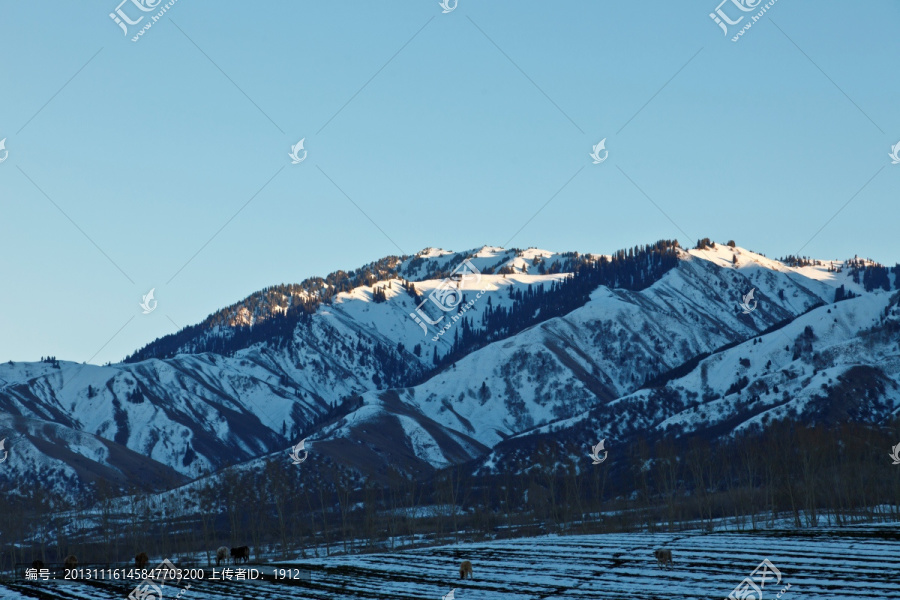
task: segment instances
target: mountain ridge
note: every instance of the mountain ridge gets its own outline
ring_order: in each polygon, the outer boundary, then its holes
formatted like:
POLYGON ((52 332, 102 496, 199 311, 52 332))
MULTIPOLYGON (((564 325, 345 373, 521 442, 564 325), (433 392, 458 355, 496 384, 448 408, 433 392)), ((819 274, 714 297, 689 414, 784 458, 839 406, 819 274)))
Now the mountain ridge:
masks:
MULTIPOLYGON (((357 444, 355 468, 374 473, 384 472, 398 459, 408 472, 426 472, 470 461, 495 462, 498 451, 525 435, 545 435, 548 427, 584 430, 604 419, 604 407, 667 406, 685 419, 696 412, 691 395, 677 389, 690 380, 694 397, 718 394, 736 409, 722 410, 721 418, 756 419, 737 391, 765 386, 772 373, 746 368, 739 378, 717 371, 715 386, 708 382, 717 360, 763 342, 799 373, 823 358, 809 349, 822 343, 791 327, 808 316, 814 337, 834 306, 852 306, 871 321, 892 313, 890 273, 900 271, 856 260, 827 262, 791 258, 789 265, 740 248, 703 241, 688 251, 669 240, 607 255, 556 254, 542 249, 508 250, 487 246, 469 254, 427 249, 400 269, 411 275, 449 274, 456 259, 467 260, 481 273, 449 285, 446 280, 390 278, 340 292, 295 323, 276 338, 253 342, 224 354, 207 351, 100 366, 57 361, 0 364, 0 410, 8 415, 1 427, 14 431, 12 418, 33 419, 106 440, 189 478, 285 450, 303 436, 340 462, 342 444, 357 444), (426 302, 449 288, 468 309, 447 311, 426 302), (441 319, 449 335, 422 329, 412 316, 427 305, 429 320, 441 319), (750 289, 756 290, 754 309, 745 313, 738 304, 750 289), (794 350, 778 350, 773 338, 794 350), (371 436, 379 428, 391 435, 371 436)), ((30 456, 29 463, 10 461, 1 472, 22 482, 39 462, 51 478, 81 492, 75 455, 92 461, 115 482, 129 481, 128 468, 96 449, 83 456, 67 439, 55 438, 59 448, 42 450, 27 436, 11 437, 13 456, 30 456)), ((851 379, 883 377, 881 411, 897 402, 893 382, 900 381, 889 360, 880 372, 857 371, 851 379)), ((859 320, 841 316, 842 338, 832 340, 833 352, 863 330, 859 320)), ((657 426, 629 407, 623 433, 657 426)), ((832 379, 858 366, 840 355, 832 379)), ((893 341, 877 339, 869 352, 890 353, 893 341)), ((881 324, 889 339, 892 319, 881 324)))

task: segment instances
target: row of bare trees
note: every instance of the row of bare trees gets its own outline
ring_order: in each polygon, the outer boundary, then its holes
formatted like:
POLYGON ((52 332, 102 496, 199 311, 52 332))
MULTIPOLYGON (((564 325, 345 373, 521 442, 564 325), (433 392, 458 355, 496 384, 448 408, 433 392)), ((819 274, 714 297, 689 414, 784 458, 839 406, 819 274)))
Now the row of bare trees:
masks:
POLYGON ((559 446, 549 438, 498 474, 472 476, 471 465, 457 465, 417 479, 392 470, 369 478, 327 458, 310 458, 300 469, 286 461, 268 461, 259 468, 230 469, 166 493, 154 495, 134 493, 122 498, 110 487, 97 486, 91 506, 75 509, 35 484, 0 510, 0 533, 5 543, 0 554, 0 570, 38 558, 49 564, 72 552, 88 563, 122 563, 145 551, 153 557, 181 558, 199 553, 212 565, 216 546, 250 545, 256 557, 288 557, 392 549, 402 545, 482 539, 546 531, 593 532, 674 529, 703 523, 710 529, 723 522, 741 528, 754 528, 786 518, 796 527, 885 519, 900 520, 900 466, 892 465, 887 453, 900 439, 900 421, 888 429, 849 424, 833 427, 806 427, 782 422, 772 424, 762 432, 739 434, 723 443, 710 443, 701 437, 636 440, 611 452, 608 461, 593 466, 581 448, 559 446))
POLYGON ((534 516, 562 528, 574 526, 595 531, 599 522, 619 523, 629 528, 655 529, 661 527, 673 529, 702 522, 710 529, 723 519, 739 528, 775 525, 776 520, 788 518, 794 527, 812 527, 826 522, 837 525, 864 520, 900 519, 900 466, 893 465, 888 453, 900 439, 900 421, 887 429, 849 423, 837 426, 800 426, 784 420, 770 425, 762 432, 737 434, 724 443, 711 443, 700 437, 635 441, 605 464, 593 469, 580 457, 561 465, 547 447, 538 450, 531 485, 544 488, 542 500, 529 493, 534 516), (628 512, 630 519, 612 518, 609 512, 628 512), (585 518, 590 514, 601 518, 585 518))

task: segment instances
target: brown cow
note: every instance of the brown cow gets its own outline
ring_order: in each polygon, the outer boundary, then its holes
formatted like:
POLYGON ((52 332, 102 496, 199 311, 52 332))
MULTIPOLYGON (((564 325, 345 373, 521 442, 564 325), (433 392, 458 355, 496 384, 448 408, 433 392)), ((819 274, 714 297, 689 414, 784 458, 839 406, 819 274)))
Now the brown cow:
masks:
POLYGON ((654 551, 654 555, 657 560, 657 565, 662 566, 668 569, 668 566, 673 566, 672 553, 671 549, 657 549, 654 551))
POLYGON ((459 571, 461 579, 473 578, 473 571, 472 562, 466 560, 461 563, 459 571))
POLYGON ((222 561, 227 561, 229 550, 226 546, 220 546, 216 551, 216 565, 219 566, 222 561))
POLYGON ((68 555, 64 560, 64 567, 67 569, 73 569, 77 567, 78 562, 77 558, 73 555, 68 555))
POLYGON ((135 558, 135 566, 137 569, 141 569, 145 568, 149 561, 149 556, 144 552, 140 552, 142 553, 137 554, 135 558))

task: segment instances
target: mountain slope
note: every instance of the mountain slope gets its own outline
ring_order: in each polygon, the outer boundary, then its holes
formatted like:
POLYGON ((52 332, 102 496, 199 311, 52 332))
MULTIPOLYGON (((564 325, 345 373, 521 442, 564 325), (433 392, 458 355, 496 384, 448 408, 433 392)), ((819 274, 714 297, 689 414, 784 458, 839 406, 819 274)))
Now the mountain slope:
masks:
POLYGON ((564 447, 577 439, 585 450, 599 439, 610 439, 607 447, 626 444, 636 439, 653 439, 663 435, 701 434, 709 438, 749 430, 761 430, 774 420, 783 419, 810 424, 883 423, 900 414, 900 294, 877 291, 835 304, 818 307, 778 329, 716 353, 700 361, 696 368, 660 387, 645 388, 623 396, 605 405, 597 405, 574 417, 541 427, 495 447, 482 463, 490 471, 514 454, 521 459, 538 437, 564 447))
MULTIPOLYGON (((598 288, 584 307, 537 325, 504 342, 499 342, 466 356, 426 382, 401 393, 402 399, 448 427, 463 431, 490 446, 504 438, 548 422, 570 417, 598 404, 605 404, 642 386, 646 382, 710 350, 748 339, 764 329, 803 313, 833 297, 839 278, 819 280, 800 276, 796 270, 779 266, 778 271, 769 267, 769 260, 742 250, 729 250, 683 252, 678 266, 642 292, 598 288), (744 316, 737 304, 750 288, 757 288, 758 309, 744 316), (740 256, 744 262, 722 261, 723 255, 740 256)), ((370 392, 366 397, 376 397, 378 392, 370 392)))
MULTIPOLYGON (((24 465, 60 473, 55 491, 72 492, 74 478, 92 469, 74 467, 77 457, 97 463, 92 470, 114 469, 114 482, 130 481, 131 477, 125 451, 155 463, 159 485, 285 450, 305 436, 325 456, 368 473, 383 473, 390 465, 415 474, 474 459, 530 433, 562 428, 601 431, 617 423, 610 436, 699 423, 690 411, 719 411, 718 425, 740 426, 749 410, 736 385, 775 403, 774 394, 757 392, 780 384, 811 405, 839 406, 834 395, 818 400, 808 371, 814 368, 844 382, 878 379, 885 399, 895 383, 893 321, 886 321, 863 344, 852 341, 889 309, 889 293, 872 288, 891 284, 883 267, 857 262, 823 264, 805 260, 774 261, 740 248, 707 243, 687 252, 667 241, 606 256, 486 247, 461 254, 429 249, 412 258, 383 259, 368 270, 333 276, 319 288, 329 292, 314 303, 277 304, 271 288, 243 307, 229 308, 185 337, 151 344, 141 353, 167 355, 100 367, 60 361, 0 364, 0 411, 7 416, 0 435, 10 437, 10 461, 3 472, 18 481, 28 472, 24 465), (23 439, 24 423, 46 423, 60 429, 52 450, 23 439), (827 306, 837 296, 847 299, 832 317, 827 306), (464 275, 444 280, 467 259, 464 275), (303 306, 295 320, 285 316, 292 306, 303 306), (751 312, 740 308, 752 289, 751 312), (762 347, 777 366, 764 366, 762 347), (225 354, 196 350, 219 345, 225 354), (814 341, 803 336, 807 325, 813 328, 814 341), (361 279, 368 283, 338 292, 361 279), (788 374, 775 382, 777 368, 788 374)), ((880 415, 890 403, 874 407, 880 415)))

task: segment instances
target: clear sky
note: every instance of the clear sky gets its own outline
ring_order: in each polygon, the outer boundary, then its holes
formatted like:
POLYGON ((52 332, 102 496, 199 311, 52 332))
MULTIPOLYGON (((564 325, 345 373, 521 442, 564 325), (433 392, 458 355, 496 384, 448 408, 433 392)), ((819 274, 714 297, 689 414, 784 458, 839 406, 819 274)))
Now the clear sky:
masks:
POLYGON ((709 16, 718 0, 577 0, 560 2, 459 0, 455 11, 444 14, 436 0, 377 2, 306 0, 255 2, 179 0, 137 41, 130 39, 163 5, 144 13, 129 0, 120 9, 133 21, 127 36, 109 16, 119 0, 16 2, 0 1, 0 139, 6 138, 0 169, 0 360, 37 360, 41 355, 97 363, 118 360, 137 348, 266 286, 360 266, 387 254, 413 253, 430 246, 461 250, 488 244, 603 253, 664 238, 729 240, 774 258, 798 252, 827 260, 863 255, 892 265, 900 260, 900 169, 887 155, 900 138, 900 86, 896 33, 900 2, 880 0, 851 5, 833 0, 808 3, 779 0, 735 43, 730 37, 760 9, 743 13, 729 0, 720 8, 731 20, 746 16, 725 35, 709 16), (138 302, 154 287, 157 310, 144 316, 138 302), (608 159, 595 165, 588 153, 605 137, 608 159), (294 165, 287 154, 302 137, 307 157, 294 165))

